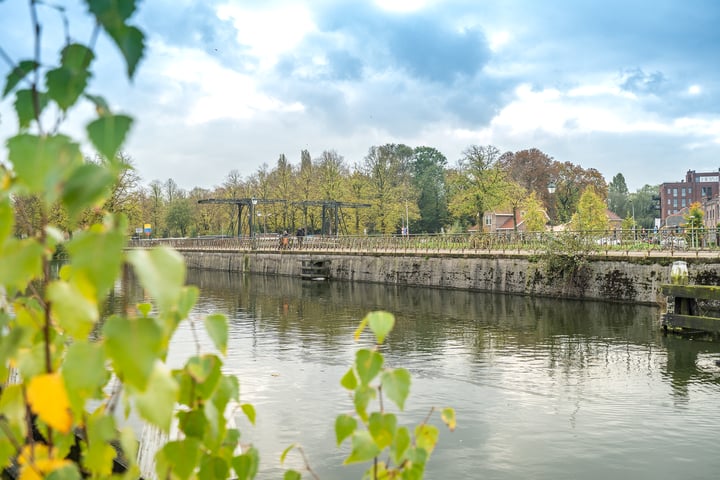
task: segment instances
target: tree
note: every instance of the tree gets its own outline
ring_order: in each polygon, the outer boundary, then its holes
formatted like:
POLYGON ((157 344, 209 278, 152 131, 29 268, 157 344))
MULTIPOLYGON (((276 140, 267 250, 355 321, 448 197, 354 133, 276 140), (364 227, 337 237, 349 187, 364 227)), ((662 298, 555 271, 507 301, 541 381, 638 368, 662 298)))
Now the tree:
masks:
POLYGON ((413 154, 414 163, 413 168, 413 186, 417 193, 417 205, 420 217, 413 225, 412 231, 423 232, 440 232, 441 228, 447 224, 448 217, 447 194, 445 184, 445 170, 447 163, 446 157, 435 148, 427 147, 416 147, 413 154))
POLYGON ((542 206, 542 203, 538 200, 535 192, 531 192, 530 195, 525 198, 522 204, 522 209, 525 211, 523 216, 525 231, 528 232, 540 232, 545 230, 545 226, 547 222, 547 216, 542 206))
POLYGON ((581 195, 588 187, 592 187, 594 192, 603 202, 607 195, 607 185, 601 173, 594 168, 586 169, 569 162, 556 165, 555 179, 556 189, 553 197, 556 210, 551 217, 552 221, 556 222, 564 223, 570 220, 577 207, 581 195))
POLYGON ((524 188, 528 193, 535 192, 538 199, 547 205, 548 195, 547 186, 555 180, 556 162, 549 156, 537 148, 532 148, 513 153, 507 152, 502 155, 499 160, 500 165, 506 172, 510 179, 524 188))
POLYGON ((459 160, 456 174, 451 176, 453 194, 450 200, 450 211, 471 221, 476 219, 478 224, 482 224, 486 212, 500 206, 506 199, 505 191, 508 184, 507 175, 499 163, 500 154, 498 149, 493 146, 480 146, 474 145, 467 148, 463 153, 463 157, 459 160))
POLYGON ((175 236, 186 237, 192 221, 190 208, 188 199, 183 196, 177 196, 173 202, 169 203, 166 219, 166 223, 170 236, 177 237, 175 236))
POLYGON ((618 172, 613 178, 608 187, 608 209, 622 217, 632 213, 628 210, 629 200, 629 192, 623 174, 618 172))
POLYGON ((684 217, 685 223, 683 226, 685 228, 689 243, 693 247, 700 247, 700 240, 705 232, 704 225, 704 212, 700 202, 695 202, 690 205, 688 212, 684 217))
POLYGON ((413 150, 404 145, 387 144, 379 147, 371 147, 364 160, 364 173, 368 180, 368 191, 373 207, 371 207, 371 217, 374 221, 369 225, 370 229, 383 233, 391 233, 397 231, 405 216, 406 206, 408 206, 408 214, 413 213, 413 219, 416 215, 415 195, 412 189, 410 175, 413 150), (414 205, 411 210, 409 204, 414 205))
POLYGON ((628 201, 632 206, 631 211, 634 211, 636 223, 643 228, 650 229, 654 228, 655 222, 655 218, 660 216, 656 208, 654 197, 657 196, 658 189, 658 185, 645 185, 640 189, 633 193, 629 194, 628 201))
POLYGON ((583 191, 578 203, 577 212, 572 216, 571 223, 572 230, 583 232, 603 232, 607 230, 609 226, 609 222, 606 205, 601 196, 595 192, 594 187, 588 187, 583 191))

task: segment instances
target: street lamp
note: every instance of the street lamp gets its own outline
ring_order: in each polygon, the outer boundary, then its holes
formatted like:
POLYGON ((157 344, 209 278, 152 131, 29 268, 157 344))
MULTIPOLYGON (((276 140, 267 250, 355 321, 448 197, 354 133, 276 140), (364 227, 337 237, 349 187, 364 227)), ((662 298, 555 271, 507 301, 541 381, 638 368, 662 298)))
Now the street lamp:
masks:
MULTIPOLYGON (((552 181, 550 181, 547 186, 548 193, 552 196, 555 193, 556 189, 556 184, 552 181)), ((550 221, 551 231, 554 231, 553 223, 552 218, 549 214, 550 221)))

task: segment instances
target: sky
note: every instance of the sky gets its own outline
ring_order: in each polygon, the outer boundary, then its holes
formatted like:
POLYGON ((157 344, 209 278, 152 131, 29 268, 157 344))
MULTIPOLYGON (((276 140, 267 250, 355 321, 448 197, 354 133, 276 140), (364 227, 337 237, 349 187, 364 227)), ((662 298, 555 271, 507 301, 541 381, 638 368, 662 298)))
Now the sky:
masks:
MULTIPOLYGON (((136 122, 125 147, 144 183, 172 178, 183 188, 220 186, 232 169, 247 178, 265 164, 272 169, 281 153, 296 165, 304 148, 315 158, 332 149, 350 166, 362 163, 370 147, 391 143, 436 147, 454 165, 469 145, 493 145, 504 152, 538 148, 556 160, 599 170, 608 181, 621 172, 632 192, 646 184, 682 180, 687 170, 708 171, 720 169, 720 3, 715 0, 621 0, 589 1, 567 0, 261 0, 144 0, 131 21, 147 34, 147 52, 132 83, 124 77, 120 55, 105 37, 99 39, 90 92, 105 96, 114 111, 134 115, 136 122)), ((0 47, 15 61, 32 57, 28 0, 0 0, 0 47)), ((41 6, 43 57, 54 63, 63 37, 62 20, 55 10, 41 6)), ((54 1, 66 6, 71 38, 87 43, 91 29, 81 1, 54 1)), ((7 159, 4 141, 18 130, 10 96, 0 102, 0 161, 7 159)), ((73 109, 60 130, 84 140, 82 125, 93 116, 89 104, 73 109)), ((0 58, 0 75, 5 78, 10 68, 0 58)))

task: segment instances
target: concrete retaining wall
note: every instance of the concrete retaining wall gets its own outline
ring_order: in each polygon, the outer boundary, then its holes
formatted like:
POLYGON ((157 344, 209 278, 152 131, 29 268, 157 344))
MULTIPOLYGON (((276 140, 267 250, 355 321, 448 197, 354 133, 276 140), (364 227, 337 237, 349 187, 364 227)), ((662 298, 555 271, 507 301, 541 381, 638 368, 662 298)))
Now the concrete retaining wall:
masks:
MULTIPOLYGON (((384 255, 313 255, 294 253, 240 253, 183 251, 188 267, 212 270, 277 275, 300 276, 302 260, 331 259, 331 279, 336 280, 370 282, 533 295, 568 298, 593 299, 645 304, 656 304, 662 299, 659 295, 659 284, 670 283, 670 266, 674 258, 592 259, 580 269, 549 268, 544 262, 528 257, 469 256, 447 257, 384 255)), ((698 261, 689 263, 690 283, 713 285, 720 285, 720 263, 698 261)))

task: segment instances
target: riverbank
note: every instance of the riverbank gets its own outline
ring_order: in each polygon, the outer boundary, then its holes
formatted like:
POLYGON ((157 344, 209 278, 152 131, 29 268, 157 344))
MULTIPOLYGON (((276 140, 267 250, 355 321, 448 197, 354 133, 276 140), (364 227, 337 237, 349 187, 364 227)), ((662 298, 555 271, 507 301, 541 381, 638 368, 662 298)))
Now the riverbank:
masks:
MULTIPOLYGON (((626 258, 591 256, 579 265, 551 265, 534 255, 478 255, 436 256, 404 254, 312 254, 297 252, 259 253, 216 252, 181 250, 189 268, 270 275, 282 275, 300 277, 303 260, 329 260, 331 281, 350 281, 469 290, 476 291, 576 299, 587 299, 653 305, 664 301, 659 289, 661 284, 670 282, 670 266, 677 257, 626 258)), ((688 259, 691 284, 720 285, 720 264, 717 259, 688 259)))

